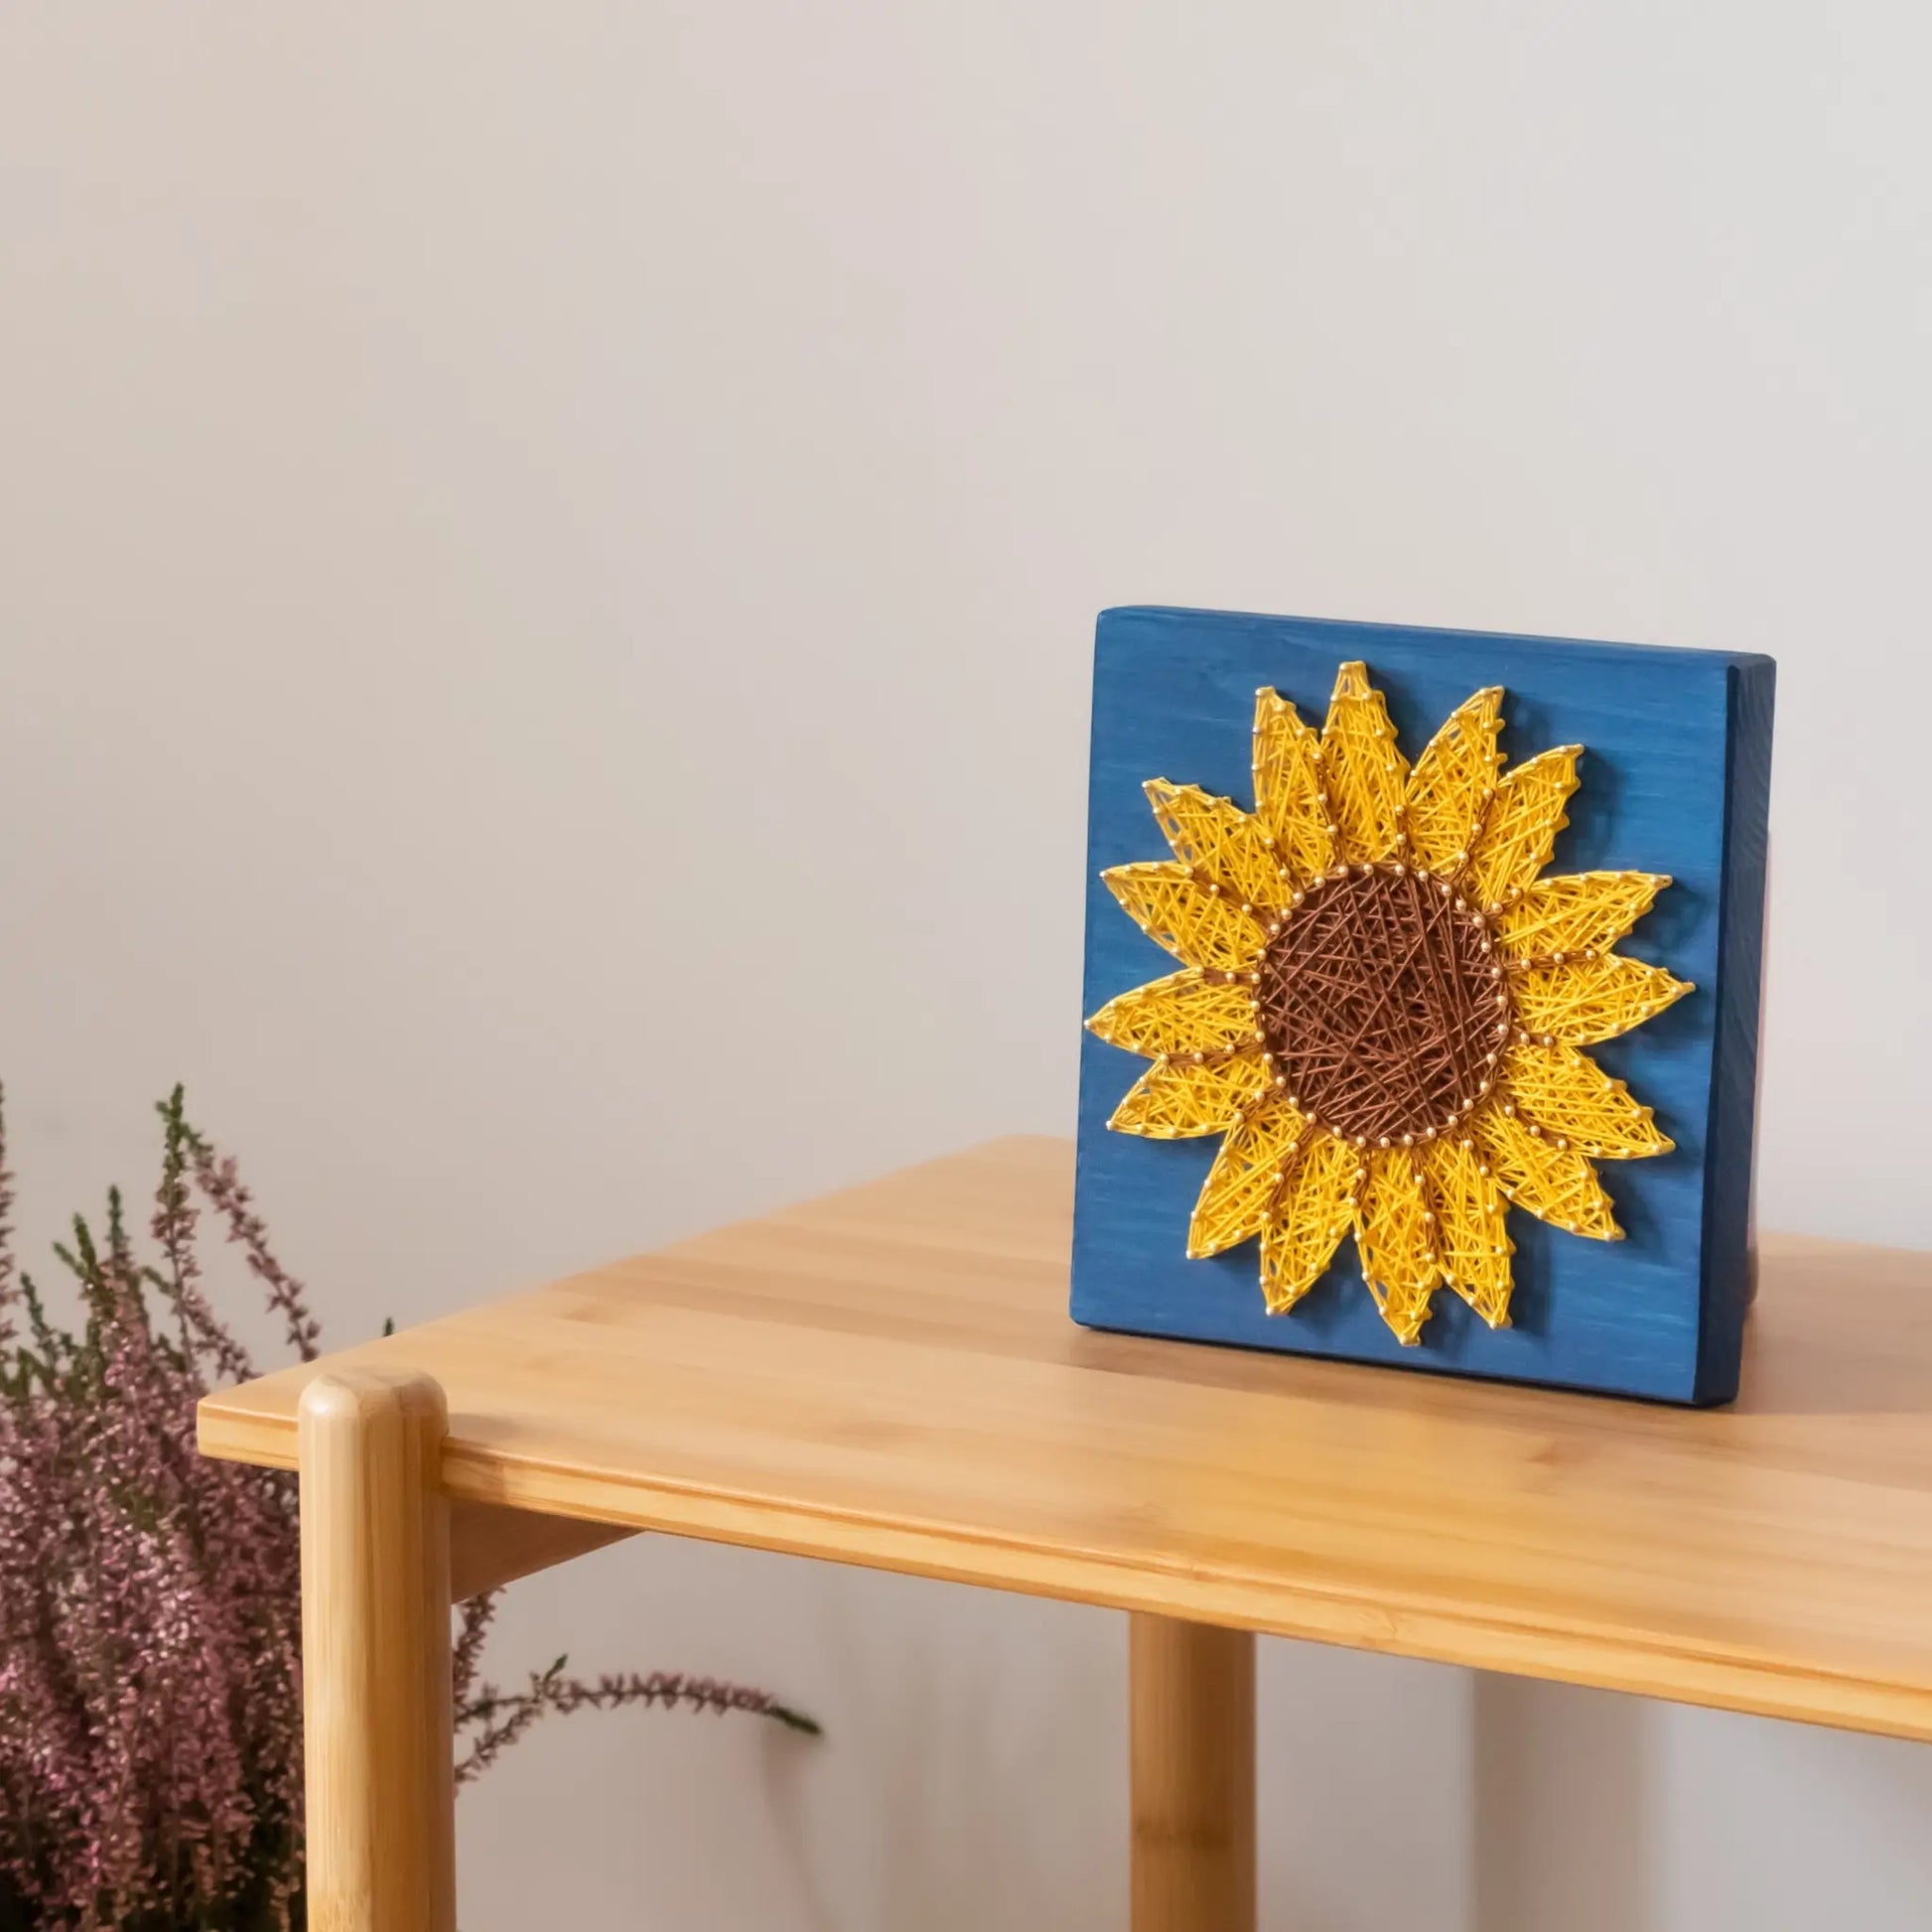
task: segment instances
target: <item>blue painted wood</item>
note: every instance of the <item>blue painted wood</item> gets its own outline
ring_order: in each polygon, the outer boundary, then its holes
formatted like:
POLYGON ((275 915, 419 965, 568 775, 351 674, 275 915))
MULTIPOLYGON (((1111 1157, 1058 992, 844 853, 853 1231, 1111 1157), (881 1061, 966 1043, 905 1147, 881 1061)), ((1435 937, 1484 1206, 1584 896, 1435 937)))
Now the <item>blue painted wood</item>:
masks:
POLYGON ((1754 657, 1735 664, 1728 683, 1727 759, 1723 885, 1719 912, 1719 967, 1706 1190, 1705 1264, 1696 1400, 1728 1402, 1737 1390, 1743 1325, 1751 1290, 1748 1256, 1767 855, 1767 825, 1775 667, 1768 658, 1754 657))
POLYGON ((1564 1234, 1512 1208, 1516 1282, 1512 1328, 1492 1333, 1452 1294, 1440 1293, 1420 1346, 1402 1348, 1377 1315, 1347 1241, 1323 1282, 1288 1316, 1265 1313, 1253 1241, 1210 1261, 1184 1258, 1186 1220, 1219 1141, 1157 1142, 1108 1133, 1104 1123, 1146 1062, 1087 1035, 1082 1053, 1072 1287, 1073 1317, 1094 1326, 1699 1404, 1734 1397, 1744 1310, 1768 778, 1775 664, 1764 656, 1135 607, 1103 613, 1097 630, 1091 758, 1084 1015, 1174 965, 1120 909, 1098 877, 1109 866, 1167 855, 1141 786, 1158 776, 1252 803, 1250 732, 1255 688, 1270 684, 1318 724, 1340 661, 1365 659, 1412 761, 1449 710, 1487 683, 1506 687, 1504 749, 1512 763, 1556 744, 1583 744, 1582 780, 1549 873, 1604 868, 1669 872, 1675 881, 1621 948, 1695 982, 1698 990, 1633 1034, 1589 1051, 1655 1109, 1677 1151, 1649 1162, 1599 1164, 1628 1239, 1606 1245, 1564 1234))

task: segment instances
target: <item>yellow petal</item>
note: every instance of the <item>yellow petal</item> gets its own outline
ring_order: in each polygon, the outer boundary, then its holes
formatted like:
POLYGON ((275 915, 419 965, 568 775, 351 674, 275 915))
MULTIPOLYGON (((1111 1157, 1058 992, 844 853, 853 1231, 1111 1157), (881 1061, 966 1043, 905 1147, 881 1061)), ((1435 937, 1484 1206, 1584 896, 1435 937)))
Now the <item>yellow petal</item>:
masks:
POLYGON ((1675 1144, 1656 1127, 1651 1109, 1634 1101, 1623 1082, 1609 1078, 1588 1056, 1568 1045, 1516 1044, 1506 1052, 1500 1069, 1505 1105, 1511 1104, 1533 1129, 1588 1157, 1635 1160, 1670 1152, 1675 1144))
POLYGON ((1241 1053, 1200 1060, 1176 1058, 1157 1060, 1126 1094, 1108 1123, 1111 1130, 1156 1139, 1195 1138, 1225 1130, 1235 1123, 1243 1104, 1261 1090, 1269 1078, 1265 1065, 1255 1053, 1241 1053))
POLYGON ((1503 691, 1493 686, 1471 696, 1444 723, 1417 762, 1408 784, 1406 824, 1409 857, 1417 866, 1452 877, 1465 863, 1500 761, 1496 747, 1503 691))
POLYGON ((1492 1329, 1508 1325, 1512 1282, 1510 1258, 1514 1250, 1506 1229, 1506 1205, 1493 1177, 1471 1144, 1460 1139, 1439 1139, 1420 1151, 1425 1186, 1437 1219, 1438 1240, 1447 1282, 1492 1329))
POLYGON ((1514 1007, 1520 1025, 1531 1033, 1576 1044, 1587 1044, 1611 1038, 1632 1030, 1694 989, 1661 969, 1630 958, 1612 954, 1563 963, 1519 968, 1510 979, 1514 1007))
POLYGON ((1277 1196, 1273 1215, 1262 1241, 1260 1280, 1269 1313, 1287 1312, 1320 1279, 1353 1218, 1353 1202, 1361 1171, 1361 1157, 1353 1147, 1325 1133, 1304 1143, 1303 1152, 1277 1196))
POLYGON ((1174 861, 1116 866, 1101 877, 1128 913, 1152 938, 1188 965, 1219 970, 1245 970, 1257 956, 1265 943, 1264 927, 1234 899, 1196 882, 1187 867, 1174 861))
POLYGON ((1338 857, 1351 864, 1386 861, 1395 851, 1400 833, 1408 774, 1381 692, 1369 684, 1365 667, 1359 660, 1340 666, 1321 742, 1321 772, 1323 787, 1337 835, 1338 857))
POLYGON ((1373 1149, 1366 1155, 1367 1171, 1356 1207, 1356 1239, 1364 1278, 1388 1326, 1405 1345, 1416 1342, 1430 1310, 1431 1292, 1443 1279, 1428 1203, 1414 1152, 1403 1148, 1373 1149))
POLYGON ((1247 1108, 1224 1140, 1198 1198, 1190 1223, 1187 1251, 1189 1258, 1202 1258, 1222 1252, 1264 1231, 1288 1167, 1297 1155, 1309 1122, 1283 1099, 1270 1093, 1247 1108))
POLYGON ((1469 868, 1469 895, 1482 907, 1496 906, 1525 892, 1551 858, 1557 833, 1568 821, 1563 807, 1578 785, 1575 766, 1582 747, 1564 747, 1543 753, 1507 773, 1490 801, 1469 868))
POLYGON ((1208 978, 1198 969, 1190 968, 1120 994, 1086 1022, 1087 1029, 1106 1042, 1149 1056, 1220 1050, 1251 1040, 1257 1025, 1251 990, 1244 982, 1208 978))
POLYGON ((1258 818, 1266 835, 1275 839, 1277 854, 1297 887, 1328 872, 1335 863, 1334 844, 1320 782, 1319 736, 1301 720, 1293 705, 1266 687, 1257 693, 1253 746, 1253 766, 1258 818))
POLYGON ((1225 798, 1215 798, 1194 786, 1177 786, 1157 778, 1144 786, 1163 832, 1178 861, 1192 869, 1197 878, 1211 879, 1240 902, 1273 908, 1287 905, 1292 890, 1259 822, 1225 798))
POLYGON ((1496 1105, 1479 1109, 1472 1122, 1477 1150, 1490 1174, 1513 1203, 1549 1223, 1587 1238, 1613 1240, 1622 1238, 1609 1200, 1587 1159, 1573 1147, 1559 1148, 1551 1136, 1533 1137, 1520 1117, 1504 1115, 1496 1105))
POLYGON ((1669 877, 1635 872, 1590 872, 1558 876, 1535 883, 1495 921, 1499 947, 1505 958, 1522 959, 1587 951, 1608 951, 1648 909, 1658 893, 1672 883, 1669 877))

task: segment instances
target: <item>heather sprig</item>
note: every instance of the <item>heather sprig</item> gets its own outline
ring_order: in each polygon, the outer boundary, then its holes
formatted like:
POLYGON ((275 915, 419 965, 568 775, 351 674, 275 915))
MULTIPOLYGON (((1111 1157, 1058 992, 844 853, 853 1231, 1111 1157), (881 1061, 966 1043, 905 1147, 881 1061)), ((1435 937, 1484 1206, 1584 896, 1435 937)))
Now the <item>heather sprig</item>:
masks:
MULTIPOLYGON (((156 1258, 142 1260, 117 1191, 98 1227, 79 1216, 54 1252, 77 1293, 79 1327, 60 1326, 12 1250, 13 1189, 0 1118, 0 1932, 289 1932, 303 1922, 299 1571, 296 1477, 203 1458, 195 1451, 195 1404, 210 1387, 254 1374, 253 1361, 207 1301, 198 1244, 205 1210, 236 1246, 299 1359, 314 1359, 321 1337, 304 1287, 275 1257, 264 1223, 235 1167, 188 1121, 179 1087, 162 1104, 161 1173, 148 1226, 156 1258)), ((760 1691, 668 1673, 573 1679, 561 1660, 511 1694, 480 1680, 493 1594, 459 1605, 453 1651, 458 1776, 468 1782, 547 1715, 646 1705, 750 1713, 810 1732, 818 1726, 760 1691)))

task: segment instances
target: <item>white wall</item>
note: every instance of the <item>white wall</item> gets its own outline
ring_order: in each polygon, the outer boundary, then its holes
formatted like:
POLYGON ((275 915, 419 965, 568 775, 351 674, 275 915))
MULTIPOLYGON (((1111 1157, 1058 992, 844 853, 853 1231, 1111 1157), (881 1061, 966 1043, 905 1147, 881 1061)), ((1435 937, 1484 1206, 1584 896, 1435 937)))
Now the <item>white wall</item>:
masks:
MULTIPOLYGON (((35 1232, 108 1176, 146 1173, 148 1100, 181 1075, 205 1121, 238 1148, 341 1339, 1008 1128, 1064 1129, 1072 1111, 1088 625, 1101 604, 1144 599, 1769 649, 1783 662, 1762 1204, 1770 1224, 1927 1244, 1917 1090, 1932 1069, 1918 961, 1932 936, 1919 809, 1932 158, 1921 98, 1932 17, 1900 0, 1667 0, 1100 4, 1098 0, 343 4, 307 8, 20 2, 0 14, 0 1048, 35 1232)), ((1123 1915, 1122 1632, 1103 1614, 659 1541, 603 1557, 519 1594, 498 1658, 671 1662, 767 1679, 826 1718, 826 1745, 654 1717, 556 1730, 465 1803, 468 1932, 545 1922, 790 1928, 1110 1927, 1123 1915)), ((1324 1932, 1921 1925, 1932 1911, 1932 1753, 1276 1644, 1265 1666, 1267 1923, 1324 1932)))

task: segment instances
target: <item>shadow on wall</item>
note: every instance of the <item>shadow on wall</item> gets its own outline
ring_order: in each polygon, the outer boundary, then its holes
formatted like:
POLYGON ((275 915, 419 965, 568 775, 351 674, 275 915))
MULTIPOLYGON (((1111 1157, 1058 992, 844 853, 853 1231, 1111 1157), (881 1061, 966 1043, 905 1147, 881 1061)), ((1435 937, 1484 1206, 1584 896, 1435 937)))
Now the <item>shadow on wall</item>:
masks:
POLYGON ((1932 1750, 1921 1744, 1663 1704, 1607 1693, 1484 1676, 1477 1679, 1474 1699, 1476 1798, 1472 1894, 1477 1932, 1816 1932, 1848 1925, 1865 1932, 1923 1932, 1932 1884, 1932 1844, 1922 1822, 1932 1807, 1932 1750))
POLYGON ((1126 1917, 1125 1619, 1102 1610, 821 1566, 806 1600, 810 1648, 823 1681, 838 1688, 826 1754, 768 1750, 763 1758, 765 1816, 791 1879, 790 1910, 800 1931, 978 1932, 988 1925, 1054 1928, 1054 1932, 1112 1932, 1126 1917), (843 1811, 849 1841, 830 1857, 828 1805, 843 1811))
POLYGON ((1482 1932, 1546 1932, 1559 1924, 1568 1932, 1642 1932, 1649 1922, 1645 1892, 1649 1859, 1644 1801, 1650 1705, 1633 1697, 1553 1687, 1481 1673, 1475 1679, 1473 1743, 1475 1771, 1474 1924, 1482 1932))

